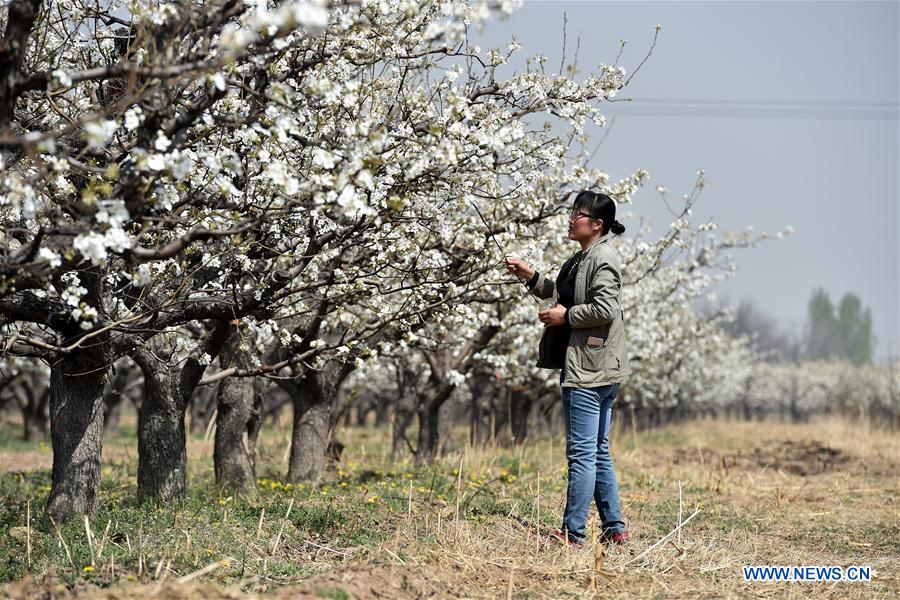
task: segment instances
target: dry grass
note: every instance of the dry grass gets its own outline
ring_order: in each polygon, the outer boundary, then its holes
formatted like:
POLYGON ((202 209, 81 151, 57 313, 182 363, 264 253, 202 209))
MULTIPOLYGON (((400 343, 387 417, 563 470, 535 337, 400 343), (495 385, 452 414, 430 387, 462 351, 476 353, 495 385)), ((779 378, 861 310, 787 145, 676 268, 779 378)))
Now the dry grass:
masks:
MULTIPOLYGON (((41 579, 5 584, 0 595, 78 597, 229 598, 255 596, 349 598, 463 597, 468 598, 652 597, 896 597, 900 592, 900 486, 900 438, 834 419, 804 425, 701 421, 636 434, 621 432, 613 442, 624 507, 635 541, 630 547, 589 547, 581 551, 541 546, 535 532, 557 526, 563 509, 565 476, 563 449, 558 438, 538 440, 518 449, 463 447, 447 455, 436 469, 414 472, 409 464, 386 463, 386 432, 363 428, 345 431, 344 465, 315 490, 280 489, 247 502, 256 512, 235 505, 214 527, 235 529, 245 548, 219 547, 188 571, 183 564, 173 567, 165 561, 166 544, 147 549, 146 570, 126 560, 117 577, 99 581, 64 575, 69 566, 61 549, 41 579), (873 567, 874 580, 868 583, 746 583, 740 574, 742 565, 860 565, 873 567), (336 511, 342 519, 329 521, 329 511, 321 528, 309 520, 315 510, 336 511), (660 545, 661 540, 698 509, 692 520, 660 545), (220 565, 187 581, 191 574, 218 561, 220 565)), ((283 468, 284 433, 270 433, 261 445, 261 471, 279 473, 283 468)), ((209 449, 199 441, 191 445, 192 463, 206 465, 209 449)), ((200 528, 181 523, 192 535, 201 536, 200 528)), ((68 542, 75 554, 79 543, 73 532, 68 542)), ((177 555, 179 542, 171 542, 168 556, 177 555)))

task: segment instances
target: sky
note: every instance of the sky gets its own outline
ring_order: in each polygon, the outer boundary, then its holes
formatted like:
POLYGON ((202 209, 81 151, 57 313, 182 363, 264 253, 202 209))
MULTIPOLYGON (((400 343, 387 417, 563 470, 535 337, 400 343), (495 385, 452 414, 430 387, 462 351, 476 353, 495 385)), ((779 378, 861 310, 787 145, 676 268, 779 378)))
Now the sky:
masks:
POLYGON ((806 306, 814 287, 824 287, 836 304, 845 293, 855 293, 872 312, 878 360, 900 355, 900 44, 900 2, 771 1, 641 2, 527 0, 509 19, 490 21, 483 31, 470 33, 470 41, 486 49, 517 39, 524 47, 498 78, 523 70, 525 57, 541 53, 549 57, 545 68, 558 72, 562 51, 564 14, 567 21, 567 63, 580 35, 579 78, 598 65, 615 63, 621 39, 628 40, 620 62, 630 74, 648 53, 657 23, 662 27, 653 53, 621 95, 634 100, 604 105, 611 127, 587 129, 596 141, 608 134, 591 166, 605 170, 614 181, 644 167, 652 177, 627 209, 636 216, 651 219, 660 231, 672 221, 655 189, 663 185, 675 199, 690 191, 700 168, 709 182, 693 212, 698 223, 712 216, 722 229, 740 229, 751 224, 756 232, 775 233, 790 224, 796 233, 780 241, 766 241, 756 248, 732 252, 739 274, 716 289, 719 297, 733 304, 748 298, 787 330, 801 333, 806 319, 806 306))

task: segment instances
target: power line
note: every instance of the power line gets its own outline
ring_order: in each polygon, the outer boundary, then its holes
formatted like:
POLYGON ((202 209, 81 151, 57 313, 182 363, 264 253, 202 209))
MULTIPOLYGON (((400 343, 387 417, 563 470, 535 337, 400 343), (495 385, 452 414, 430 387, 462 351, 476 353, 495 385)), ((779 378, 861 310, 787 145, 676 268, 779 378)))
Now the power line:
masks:
POLYGON ((631 101, 616 100, 605 104, 605 112, 612 114, 646 116, 716 118, 767 118, 861 120, 900 120, 900 104, 888 102, 764 100, 696 99, 672 98, 637 98, 631 101))
MULTIPOLYGON (((784 106, 801 107, 834 108, 877 108, 896 109, 900 108, 900 103, 894 102, 862 102, 854 100, 837 101, 794 100, 780 99, 744 100, 738 99, 702 99, 680 98, 660 98, 648 97, 635 99, 635 103, 663 105, 718 105, 741 106, 784 106)), ((613 102, 622 102, 620 99, 613 102)))

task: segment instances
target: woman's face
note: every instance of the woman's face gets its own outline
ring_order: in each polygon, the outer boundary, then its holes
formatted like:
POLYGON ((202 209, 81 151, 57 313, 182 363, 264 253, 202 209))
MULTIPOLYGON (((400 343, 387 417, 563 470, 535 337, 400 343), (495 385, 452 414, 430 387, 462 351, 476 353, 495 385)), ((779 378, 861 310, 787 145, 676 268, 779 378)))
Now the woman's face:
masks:
POLYGON ((602 229, 602 220, 598 219, 591 219, 586 210, 573 208, 569 215, 568 228, 568 239, 576 241, 588 240, 598 234, 602 229))

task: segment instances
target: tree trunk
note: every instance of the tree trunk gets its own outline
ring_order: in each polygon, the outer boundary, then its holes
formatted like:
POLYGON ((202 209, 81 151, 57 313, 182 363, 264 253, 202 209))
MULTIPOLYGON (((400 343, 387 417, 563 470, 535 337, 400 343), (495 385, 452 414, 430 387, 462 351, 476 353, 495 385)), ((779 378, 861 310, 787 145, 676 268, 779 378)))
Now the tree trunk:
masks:
POLYGON ((407 449, 414 453, 407 435, 407 431, 415 415, 417 395, 418 371, 407 361, 398 361, 395 365, 396 394, 391 408, 393 413, 391 458, 395 460, 405 453, 407 449))
POLYGON ((529 418, 535 399, 534 394, 529 390, 521 387, 508 390, 508 395, 511 409, 510 409, 512 440, 514 444, 522 444, 528 436, 528 430, 529 418))
POLYGON ((479 395, 473 391, 470 396, 469 417, 469 442, 473 447, 480 444, 484 428, 480 427, 479 423, 482 418, 482 412, 479 405, 479 395))
POLYGON ((469 434, 470 444, 474 446, 486 443, 493 437, 493 432, 490 427, 491 420, 492 406, 499 390, 495 380, 490 373, 482 370, 474 374, 469 382, 470 397, 469 412, 469 434))
POLYGON ((180 369, 172 369, 169 364, 160 361, 155 357, 169 354, 171 339, 155 338, 147 343, 148 348, 140 348, 132 355, 144 375, 144 395, 139 408, 138 433, 138 499, 155 498, 163 502, 184 499, 187 489, 187 460, 185 414, 191 398, 207 366, 198 360, 203 353, 216 357, 230 334, 230 324, 219 320, 205 342, 193 350, 180 369))
POLYGON ((190 432, 196 434, 205 432, 209 426, 214 414, 216 413, 216 406, 218 391, 218 387, 210 385, 201 387, 195 391, 189 404, 190 408, 190 432))
POLYGON ((290 394, 294 411, 292 436, 288 479, 293 482, 302 481, 316 481, 324 471, 326 451, 331 438, 334 416, 333 411, 341 384, 355 368, 352 363, 343 363, 335 360, 328 363, 319 371, 309 371, 302 379, 282 387, 290 394))
POLYGON ((164 502, 183 498, 186 492, 187 473, 186 439, 183 410, 179 407, 177 384, 167 366, 158 362, 151 356, 134 357, 144 372, 145 390, 138 417, 138 499, 157 498, 164 502))
POLYGON ((409 441, 406 433, 415 415, 415 400, 412 394, 406 393, 398 397, 395 403, 394 420, 392 434, 392 448, 391 455, 393 459, 397 459, 408 449, 409 441))
POLYGON ((464 374, 471 368, 472 357, 487 346, 491 340, 499 331, 499 326, 490 325, 480 329, 476 335, 462 350, 451 353, 445 350, 435 352, 423 351, 423 356, 428 363, 431 372, 427 392, 419 396, 417 404, 417 412, 419 419, 419 443, 416 456, 416 465, 420 467, 433 461, 439 447, 440 438, 439 431, 439 410, 452 393, 455 386, 449 382, 448 375, 452 371, 464 374))
POLYGON ((121 364, 112 379, 106 384, 104 392, 105 417, 104 418, 104 431, 107 433, 115 433, 118 427, 119 418, 121 410, 122 394, 133 374, 132 370, 121 364))
POLYGON ((214 458, 216 482, 220 485, 240 491, 255 491, 256 481, 253 454, 256 448, 251 448, 247 437, 249 424, 252 418, 254 397, 252 381, 248 378, 228 378, 221 383, 219 388, 214 449, 214 458))
POLYGON ((323 398, 316 398, 307 391, 293 397, 294 414, 288 478, 290 482, 316 481, 324 470, 325 460, 325 452, 330 438, 330 404, 323 398))
POLYGON ((28 47, 27 40, 32 31, 34 23, 40 12, 41 0, 15 0, 3 3, 7 16, 5 20, 2 47, 0 54, 0 130, 6 130, 13 118, 16 101, 22 92, 17 84, 25 77, 20 72, 28 47))
POLYGON ((419 432, 415 463, 417 467, 423 467, 433 462, 437 455, 440 442, 440 408, 452 394, 454 387, 446 383, 438 384, 436 379, 432 378, 433 386, 429 395, 418 402, 416 411, 419 423, 419 432))
POLYGON ((347 424, 359 427, 365 426, 370 409, 369 404, 361 405, 352 406, 349 411, 347 420, 347 424))
POLYGON ((48 407, 50 396, 50 391, 49 387, 44 389, 40 394, 36 394, 34 389, 29 387, 26 391, 28 401, 22 413, 24 430, 23 435, 25 441, 31 441, 37 438, 44 438, 47 432, 48 426, 48 407))
POLYGON ((439 411, 442 403, 429 402, 421 405, 417 411, 419 426, 419 431, 415 465, 420 468, 428 465, 434 460, 440 439, 439 430, 439 411))
MULTIPOLYGON (((259 397, 255 394, 253 379, 244 377, 228 377, 219 384, 216 402, 217 406, 214 446, 214 469, 217 484, 239 492, 256 494, 255 455, 255 437, 251 439, 249 435, 254 425, 254 413, 259 414, 259 407, 254 405, 259 397)), ((233 367, 240 369, 249 369, 253 367, 248 352, 240 350, 240 342, 245 336, 235 331, 223 348, 219 361, 222 369, 233 367)))
POLYGON ((97 357, 89 357, 87 351, 76 351, 51 365, 50 397, 51 433, 53 452, 52 486, 47 506, 48 514, 59 520, 78 514, 92 513, 97 508, 101 466, 102 438, 104 414, 103 389, 106 376, 106 365, 98 362, 97 357))
POLYGON ((256 449, 259 433, 263 424, 264 416, 263 404, 265 399, 267 386, 263 380, 256 378, 252 378, 253 400, 250 416, 247 423, 247 440, 251 465, 255 475, 256 469, 256 449))
POLYGON ((381 397, 376 405, 374 409, 375 415, 375 427, 380 429, 390 423, 391 405, 386 397, 381 397))

